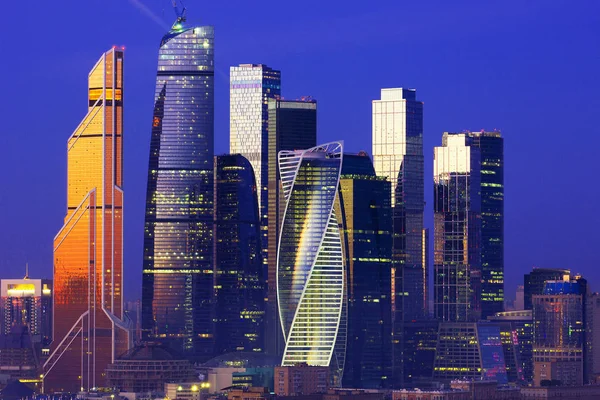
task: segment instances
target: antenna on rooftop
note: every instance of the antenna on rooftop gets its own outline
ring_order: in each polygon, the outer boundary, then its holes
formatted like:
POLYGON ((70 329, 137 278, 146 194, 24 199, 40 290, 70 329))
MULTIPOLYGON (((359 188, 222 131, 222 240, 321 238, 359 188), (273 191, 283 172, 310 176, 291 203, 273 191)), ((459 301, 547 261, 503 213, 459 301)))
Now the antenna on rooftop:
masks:
POLYGON ((176 0, 173 0, 172 2, 177 19, 176 24, 181 24, 186 21, 186 8, 182 1, 180 0, 180 1, 182 8, 180 12, 176 0))
POLYGON ((26 271, 24 279, 29 279, 29 275, 28 262, 26 262, 26 271))

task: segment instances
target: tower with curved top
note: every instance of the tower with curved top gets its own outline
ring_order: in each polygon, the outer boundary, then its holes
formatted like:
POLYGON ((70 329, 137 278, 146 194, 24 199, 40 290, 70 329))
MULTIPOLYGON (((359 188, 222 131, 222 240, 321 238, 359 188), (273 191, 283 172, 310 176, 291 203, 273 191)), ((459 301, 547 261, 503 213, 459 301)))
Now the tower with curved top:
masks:
POLYGON ((145 338, 164 342, 187 357, 201 361, 212 357, 214 346, 214 318, 212 310, 213 282, 213 244, 214 82, 214 30, 212 26, 185 27, 185 18, 180 17, 169 32, 163 37, 160 45, 151 136, 147 186, 144 241, 142 304, 142 325, 145 338))
POLYGON ((343 142, 333 142, 301 151, 283 151, 279 153, 279 166, 283 191, 286 203, 278 249, 277 278, 278 306, 285 343, 282 365, 289 366, 304 363, 315 366, 331 366, 334 378, 339 379, 343 370, 346 341, 346 281, 342 237, 334 207, 339 200, 338 191, 343 155, 343 142))

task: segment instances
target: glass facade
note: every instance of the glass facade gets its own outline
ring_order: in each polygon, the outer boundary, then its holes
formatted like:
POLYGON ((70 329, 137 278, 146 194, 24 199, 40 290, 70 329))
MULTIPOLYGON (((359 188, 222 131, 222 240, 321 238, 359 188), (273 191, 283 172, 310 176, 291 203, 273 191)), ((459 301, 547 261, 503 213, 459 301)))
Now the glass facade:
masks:
POLYGON ((484 322, 478 323, 440 323, 438 342, 435 359, 433 378, 445 382, 457 379, 480 380, 488 380, 495 381, 500 385, 508 383, 500 330, 497 325, 484 322))
POLYGON ((214 28, 209 26, 186 28, 177 22, 170 32, 163 37, 160 47, 151 135, 145 220, 142 300, 142 326, 144 337, 166 343, 189 358, 201 360, 210 358, 214 351, 214 317, 212 313, 213 283, 213 224, 214 72, 214 28))
POLYGON ((481 308, 482 320, 504 310, 504 176, 503 139, 500 132, 469 132, 472 142, 472 146, 479 148, 481 165, 480 169, 481 183, 481 308))
POLYGON ((68 162, 67 213, 63 227, 56 236, 54 242, 54 334, 51 353, 44 366, 44 388, 47 392, 88 390, 105 384, 104 369, 129 347, 128 331, 121 320, 123 315, 122 285, 123 217, 122 163, 123 157, 122 139, 123 129, 123 52, 114 48, 103 54, 88 76, 88 113, 69 139, 67 146, 68 162))
POLYGON ((533 321, 534 325, 533 346, 534 376, 534 386, 540 386, 543 381, 557 381, 566 386, 579 386, 584 384, 584 356, 586 340, 586 325, 585 312, 587 292, 587 282, 581 278, 576 280, 546 281, 542 295, 533 295, 533 321))
POLYGON ((257 190, 254 172, 249 161, 241 155, 225 155, 215 157, 215 268, 215 284, 214 288, 215 298, 215 349, 217 354, 239 351, 261 352, 264 348, 265 289, 260 250, 260 222, 258 213, 257 190))
POLYGON ((338 190, 343 154, 342 142, 334 142, 302 151, 282 151, 279 155, 279 168, 286 207, 281 229, 277 268, 277 293, 281 324, 286 343, 281 366, 291 366, 302 363, 314 366, 330 366, 338 384, 344 367, 346 334, 346 295, 347 291, 341 231, 334 205, 339 201, 338 190))
POLYGON ((348 284, 348 328, 347 357, 344 370, 343 386, 357 388, 376 388, 385 387, 390 379, 391 357, 391 256, 392 236, 390 196, 390 182, 384 178, 376 177, 370 157, 365 152, 357 154, 344 154, 340 184, 340 210, 336 210, 336 215, 340 215, 345 241, 347 278, 348 284))
POLYGON ((393 380, 398 383, 402 379, 403 327, 405 322, 425 319, 427 315, 427 267, 424 252, 426 245, 423 239, 424 187, 423 122, 423 103, 417 100, 415 89, 390 88, 381 90, 381 99, 372 101, 372 144, 374 168, 378 176, 387 178, 391 183, 392 227, 393 231, 392 274, 393 349, 393 380))
POLYGON ((0 335, 7 335, 16 328, 20 328, 26 326, 30 335, 34 336, 34 341, 41 343, 42 346, 49 346, 52 340, 52 280, 47 280, 23 278, 25 279, 0 279, 0 335))
POLYGON ((413 387, 423 384, 428 384, 432 377, 438 337, 439 321, 431 320, 429 321, 423 321, 407 322, 404 326, 404 330, 403 334, 404 340, 404 347, 402 368, 403 376, 402 386, 413 387))
POLYGON ((282 356, 285 344, 281 327, 277 305, 277 289, 276 285, 277 269, 277 255, 279 243, 279 235, 286 202, 281 195, 281 182, 278 165, 278 155, 280 151, 311 148, 316 146, 317 110, 317 102, 311 99, 296 101, 269 99, 268 104, 268 112, 269 116, 268 125, 268 165, 273 167, 268 168, 268 186, 267 199, 268 221, 267 240, 268 244, 267 253, 274 256, 267 258, 267 309, 266 332, 266 349, 269 354, 276 356, 282 356))
POLYGON ((472 145, 470 135, 463 133, 444 133, 442 146, 434 148, 434 303, 435 317, 443 321, 458 322, 477 321, 481 314, 481 198, 480 149, 472 145))
POLYGON ((281 93, 281 72, 260 64, 241 64, 230 68, 230 153, 242 155, 248 159, 254 171, 256 179, 258 203, 260 207, 259 214, 262 226, 263 236, 262 240, 263 260, 266 270, 268 241, 267 231, 268 223, 267 201, 268 177, 268 101, 279 97, 281 93))
POLYGON ((529 310, 533 310, 533 295, 542 295, 546 281, 550 281, 566 279, 570 279, 571 273, 568 269, 559 269, 537 268, 534 267, 530 273, 524 275, 524 309, 529 310))
POLYGON ((525 383, 527 384, 533 382, 533 319, 531 310, 514 311, 500 312, 493 316, 488 316, 488 319, 500 327, 505 356, 507 371, 507 375, 510 382, 525 383))

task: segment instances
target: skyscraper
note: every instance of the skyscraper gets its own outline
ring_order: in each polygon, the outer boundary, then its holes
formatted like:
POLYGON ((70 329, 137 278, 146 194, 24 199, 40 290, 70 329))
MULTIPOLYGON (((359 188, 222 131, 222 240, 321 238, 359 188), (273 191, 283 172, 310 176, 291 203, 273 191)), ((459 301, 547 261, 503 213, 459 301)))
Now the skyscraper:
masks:
POLYGON ((278 155, 280 151, 313 148, 316 144, 317 102, 311 99, 297 100, 289 100, 269 99, 268 106, 269 117, 268 126, 269 141, 268 146, 268 197, 267 201, 268 207, 268 254, 273 255, 268 260, 267 283, 268 287, 267 294, 266 349, 271 355, 282 356, 285 344, 283 338, 277 305, 277 289, 276 285, 277 269, 277 254, 279 243, 279 235, 286 202, 280 192, 281 183, 278 165, 278 155))
POLYGON ((442 147, 434 147, 434 304, 436 318, 445 321, 456 322, 477 321, 481 315, 480 295, 481 289, 481 192, 480 149, 472 145, 472 139, 467 133, 447 133, 443 134, 442 147))
POLYGON ((256 177, 258 203, 260 208, 259 216, 262 222, 263 236, 264 241, 262 247, 265 254, 263 264, 267 262, 266 253, 267 245, 267 216, 268 160, 268 100, 279 97, 281 93, 281 72, 260 64, 242 64, 230 67, 230 154, 242 154, 251 164, 256 177))
POLYGON ((277 289, 280 318, 285 340, 285 348, 281 366, 291 366, 302 363, 314 366, 328 366, 332 368, 334 379, 338 384, 344 369, 346 336, 347 286, 341 235, 335 203, 339 201, 338 190, 343 154, 342 142, 333 142, 305 150, 283 151, 279 153, 279 167, 286 206, 281 230, 277 268, 277 289))
POLYGON ((416 90, 399 88, 381 89, 381 99, 372 101, 372 139, 374 167, 378 176, 387 178, 391 183, 392 227, 393 231, 392 258, 392 285, 391 289, 393 336, 393 382, 401 383, 402 376, 404 324, 408 321, 421 320, 427 316, 427 273, 423 224, 424 200, 423 114, 423 103, 416 99, 416 90))
POLYGON ((123 311, 122 287, 123 279, 123 149, 122 145, 123 125, 123 51, 113 48, 101 56, 89 75, 88 92, 88 113, 68 140, 67 149, 68 160, 67 213, 63 227, 56 236, 54 242, 54 332, 51 354, 44 366, 44 388, 47 392, 60 391, 76 392, 104 385, 104 369, 119 355, 127 350, 129 345, 128 329, 122 321, 123 311))
POLYGON ((376 176, 370 157, 365 152, 357 154, 344 154, 340 184, 340 209, 335 210, 342 224, 344 236, 347 240, 344 246, 348 280, 348 329, 347 356, 344 371, 344 386, 358 388, 378 388, 386 386, 391 372, 391 264, 392 228, 390 198, 390 182, 385 178, 376 176))
POLYGON ((142 327, 145 337, 163 341, 189 358, 201 360, 210 358, 214 351, 214 325, 212 311, 213 283, 213 208, 214 74, 214 30, 211 26, 185 27, 180 17, 160 43, 154 110, 152 125, 147 187, 144 244, 142 303, 142 327))
POLYGON ((259 352, 264 351, 264 321, 265 311, 263 266, 261 262, 260 245, 260 221, 258 213, 257 188, 253 169, 249 161, 239 154, 215 156, 215 256, 215 309, 214 313, 215 323, 215 348, 217 354, 236 351, 259 352))
POLYGON ((558 281, 546 281, 542 295, 532 295, 534 332, 533 340, 534 386, 539 386, 545 381, 551 381, 567 386, 583 386, 586 371, 584 369, 586 355, 586 321, 585 314, 587 299, 587 282, 583 279, 579 278, 571 280, 567 279, 558 281))
POLYGON ((504 174, 503 139, 500 132, 469 132, 469 136, 473 139, 471 145, 480 149, 481 203, 481 310, 483 319, 503 311, 504 304, 504 174))
POLYGON ((393 284, 392 297, 395 322, 399 322, 420 319, 426 316, 426 276, 423 254, 424 173, 423 140, 423 103, 416 99, 415 89, 390 88, 381 90, 381 100, 374 100, 372 106, 372 126, 373 158, 375 170, 378 176, 385 177, 391 182, 391 195, 393 211, 393 284))
POLYGON ((27 276, 22 279, 0 279, 0 335, 7 335, 16 327, 27 327, 28 333, 34 337, 34 341, 41 343, 44 347, 50 345, 52 337, 52 281, 44 279, 31 279, 27 276))
POLYGON ((571 276, 570 270, 566 269, 535 268, 529 273, 524 275, 524 310, 533 310, 533 295, 539 295, 543 294, 546 281, 565 280, 569 280, 571 276))

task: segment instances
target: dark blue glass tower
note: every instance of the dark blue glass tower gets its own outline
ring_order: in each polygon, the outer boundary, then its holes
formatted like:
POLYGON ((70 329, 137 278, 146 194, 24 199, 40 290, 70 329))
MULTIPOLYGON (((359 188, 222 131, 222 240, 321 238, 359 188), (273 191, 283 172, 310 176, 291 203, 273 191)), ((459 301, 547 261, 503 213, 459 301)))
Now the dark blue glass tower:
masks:
POLYGON ((215 156, 215 290, 215 349, 218 354, 237 351, 260 352, 264 350, 265 282, 261 260, 260 231, 260 220, 258 212, 257 186, 253 169, 249 161, 240 154, 215 156))
POLYGON ((214 29, 210 26, 187 28, 179 20, 163 38, 160 45, 148 174, 144 239, 142 323, 145 337, 163 341, 192 359, 207 359, 214 352, 214 327, 211 302, 213 294, 213 239, 212 235, 213 211, 214 70, 214 29))
POLYGON ((385 178, 377 177, 371 160, 366 153, 362 152, 356 155, 345 153, 340 181, 340 202, 344 233, 348 278, 348 329, 347 352, 343 383, 347 387, 375 388, 384 387, 391 377, 391 348, 392 316, 390 288, 391 288, 392 226, 390 197, 391 183, 385 178))

